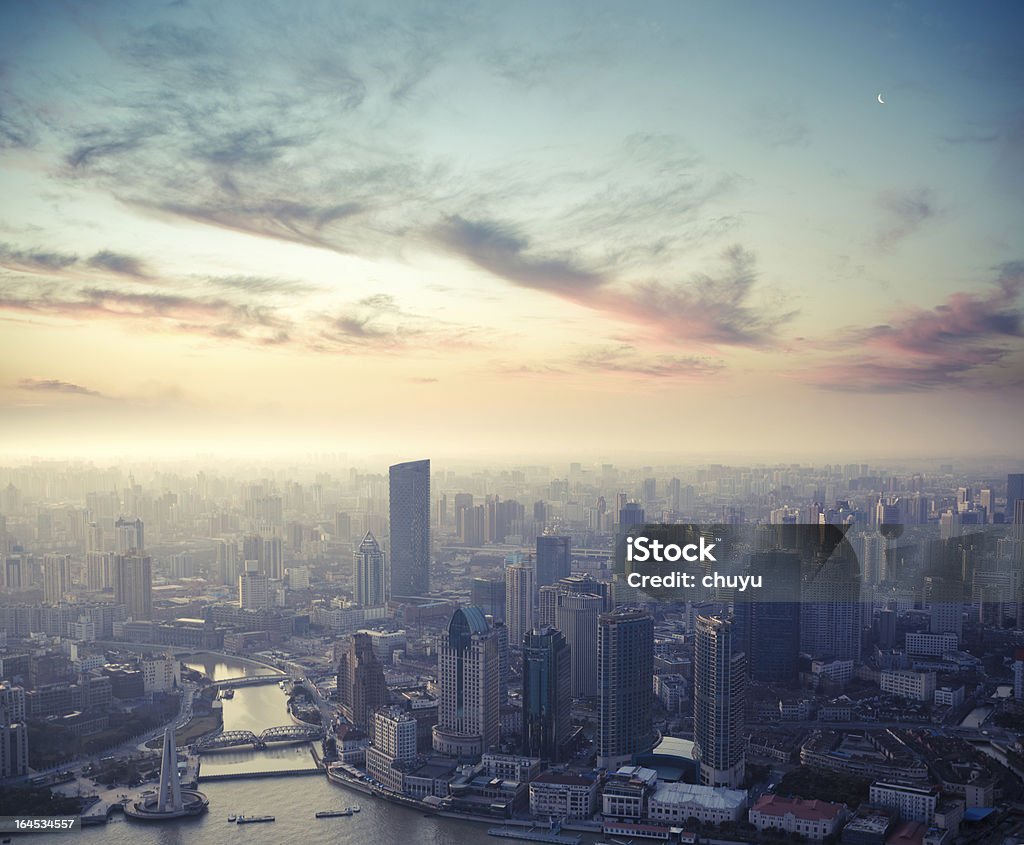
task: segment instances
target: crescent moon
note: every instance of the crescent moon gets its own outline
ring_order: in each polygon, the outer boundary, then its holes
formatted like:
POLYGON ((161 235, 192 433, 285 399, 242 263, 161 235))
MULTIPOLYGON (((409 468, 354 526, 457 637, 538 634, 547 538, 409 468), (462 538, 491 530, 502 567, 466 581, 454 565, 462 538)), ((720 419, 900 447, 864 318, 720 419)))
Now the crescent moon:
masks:
POLYGON ((881 104, 885 104, 885 102, 881 93, 880 92, 877 96, 877 102, 881 104))

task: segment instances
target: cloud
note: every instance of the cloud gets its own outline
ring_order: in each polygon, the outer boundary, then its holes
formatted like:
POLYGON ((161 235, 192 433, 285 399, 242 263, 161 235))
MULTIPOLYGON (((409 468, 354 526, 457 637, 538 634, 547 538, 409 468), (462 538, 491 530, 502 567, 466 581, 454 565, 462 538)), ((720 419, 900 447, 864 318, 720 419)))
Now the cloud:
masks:
POLYGON ((49 272, 62 270, 77 263, 79 259, 76 255, 40 250, 22 250, 16 249, 7 244, 0 244, 0 266, 17 271, 36 272, 49 272))
POLYGON ((606 280, 599 274, 575 265, 571 257, 531 254, 529 240, 509 225, 492 221, 470 220, 454 214, 433 230, 437 242, 497 276, 525 287, 574 298, 603 285, 606 280))
POLYGON ((834 346, 851 351, 851 356, 804 374, 810 383, 824 389, 855 392, 904 392, 953 387, 973 387, 1020 386, 1024 378, 1007 371, 1015 356, 1020 354, 1024 337, 1024 314, 1019 301, 1024 290, 1024 262, 1012 262, 1001 266, 997 279, 987 293, 957 292, 947 297, 943 303, 930 309, 910 308, 900 311, 888 323, 845 332, 834 346))
POLYGON ((877 203, 884 213, 884 218, 877 235, 877 245, 884 249, 891 248, 901 241, 917 232, 925 222, 941 214, 933 191, 927 188, 917 188, 909 190, 892 190, 884 192, 877 198, 877 203))
POLYGON ((714 375, 724 369, 724 363, 719 360, 705 357, 664 354, 644 355, 629 343, 616 346, 601 347, 589 350, 578 357, 575 362, 576 366, 585 370, 620 373, 641 377, 661 379, 699 379, 714 375))
POLYGON ((692 342, 758 348, 768 347, 774 343, 778 329, 797 314, 796 310, 782 311, 772 305, 755 302, 753 296, 757 277, 755 259, 751 252, 735 244, 721 254, 723 268, 716 273, 697 272, 688 281, 674 282, 653 281, 637 284, 627 291, 603 292, 598 301, 608 312, 646 327, 663 341, 684 345, 692 342))
POLYGON ((143 279, 149 278, 149 274, 143 262, 136 257, 105 250, 94 254, 88 261, 90 267, 106 270, 123 275, 143 279))
POLYGON ((26 378, 20 380, 17 385, 19 389, 30 391, 80 395, 105 398, 102 393, 73 383, 51 379, 42 379, 26 378))

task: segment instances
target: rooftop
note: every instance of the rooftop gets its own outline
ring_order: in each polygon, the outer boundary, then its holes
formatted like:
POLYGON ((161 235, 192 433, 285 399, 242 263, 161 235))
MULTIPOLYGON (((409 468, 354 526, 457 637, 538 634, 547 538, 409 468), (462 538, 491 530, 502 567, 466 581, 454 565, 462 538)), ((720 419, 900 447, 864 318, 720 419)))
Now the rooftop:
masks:
POLYGON ((760 797, 752 809, 768 815, 781 816, 792 813, 796 818, 811 821, 816 821, 836 818, 842 811, 843 805, 820 800, 809 800, 793 797, 793 798, 771 794, 760 797))
POLYGON ((677 782, 678 783, 660 783, 652 797, 652 800, 667 803, 696 803, 705 808, 731 810, 744 806, 746 802, 746 792, 744 791, 677 782))

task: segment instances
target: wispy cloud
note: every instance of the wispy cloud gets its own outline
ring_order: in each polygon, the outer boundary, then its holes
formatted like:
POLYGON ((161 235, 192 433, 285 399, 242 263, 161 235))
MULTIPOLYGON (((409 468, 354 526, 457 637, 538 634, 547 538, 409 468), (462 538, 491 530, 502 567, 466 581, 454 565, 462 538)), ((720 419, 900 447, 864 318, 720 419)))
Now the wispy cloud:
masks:
POLYGON ((620 373, 638 377, 665 379, 699 380, 720 372, 725 366, 721 360, 706 357, 663 354, 643 354, 634 346, 627 344, 590 349, 576 359, 575 364, 581 369, 602 372, 620 373))
POLYGON ((928 188, 916 188, 908 190, 892 190, 882 193, 877 200, 878 205, 883 212, 883 216, 877 236, 877 243, 882 248, 890 248, 917 232, 925 222, 941 214, 934 191, 928 188))
POLYGON ((76 384, 60 380, 47 379, 24 378, 17 383, 18 389, 29 391, 46 393, 69 394, 101 398, 105 398, 101 392, 76 384))
POLYGON ((1012 262, 1002 267, 994 285, 986 293, 959 292, 951 295, 941 304, 930 309, 912 308, 901 310, 889 323, 845 332, 834 345, 846 352, 840 360, 805 374, 811 384, 829 390, 861 392, 906 392, 958 386, 980 388, 1024 383, 1020 373, 1003 372, 1003 368, 1021 352, 1024 335, 1024 313, 1019 303, 1024 289, 1024 262, 1012 262))
POLYGON ((107 250, 94 254, 88 261, 89 266, 123 275, 146 280, 150 275, 144 263, 137 257, 114 252, 107 250))

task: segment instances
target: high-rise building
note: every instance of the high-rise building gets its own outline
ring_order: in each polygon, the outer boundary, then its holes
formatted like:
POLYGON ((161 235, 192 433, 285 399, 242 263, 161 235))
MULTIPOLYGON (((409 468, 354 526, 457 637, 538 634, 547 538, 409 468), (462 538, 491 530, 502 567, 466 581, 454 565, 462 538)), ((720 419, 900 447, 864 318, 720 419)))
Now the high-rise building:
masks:
POLYGON ((637 753, 645 750, 652 745, 654 737, 652 717, 653 705, 653 652, 654 648, 653 619, 646 613, 633 609, 619 609, 600 616, 598 631, 598 684, 600 696, 600 714, 597 756, 597 765, 601 768, 615 769, 632 761, 637 753))
POLYGON ((130 519, 123 517, 117 520, 115 524, 116 544, 116 552, 123 555, 133 552, 144 553, 144 525, 142 519, 130 519))
POLYGON ((71 588, 71 578, 70 555, 46 554, 43 559, 44 602, 53 603, 58 603, 62 601, 65 593, 71 588))
POLYGON ((152 566, 150 557, 140 553, 120 554, 114 556, 114 585, 115 603, 124 605, 130 618, 137 620, 148 620, 152 618, 152 566))
POLYGON ((238 575, 239 606, 243 609, 268 609, 271 603, 269 579, 267 575, 260 571, 258 561, 246 560, 244 570, 238 575))
POLYGON ((366 750, 366 764, 369 775, 387 788, 397 791, 402 790, 402 770, 417 758, 417 721, 413 715, 397 706, 386 706, 374 713, 372 726, 373 746, 366 750))
POLYGON ((285 568, 284 547, 283 539, 275 536, 262 538, 258 560, 261 571, 271 580, 283 580, 285 568))
POLYGON ((99 591, 112 588, 114 583, 114 554, 98 551, 88 551, 86 555, 86 585, 88 590, 99 591))
POLYGON ((528 757, 536 757, 553 762, 561 759, 571 728, 571 673, 569 648, 562 633, 552 627, 526 633, 523 646, 522 733, 522 753, 528 757))
POLYGON ((339 702, 343 715, 357 726, 371 733, 374 712, 388 703, 388 692, 382 666, 375 655, 370 634, 357 632, 351 636, 348 648, 341 656, 338 667, 337 682, 339 702))
POLYGON ((367 607, 377 607, 385 605, 388 599, 385 557, 372 532, 367 532, 359 546, 353 554, 353 574, 356 604, 367 607))
POLYGON ((802 599, 800 625, 801 649, 814 657, 828 657, 858 661, 860 657, 861 634, 860 579, 859 565, 848 543, 844 541, 832 550, 820 550, 815 557, 812 568, 802 582, 802 599))
POLYGON ((1004 521, 1007 523, 1013 523, 1016 511, 1016 503, 1019 501, 1024 501, 1024 473, 1011 473, 1007 475, 1007 500, 1004 521))
POLYGON ((390 494, 390 596, 422 596, 429 593, 430 568, 430 460, 421 460, 393 465, 389 470, 390 494))
POLYGON ((475 759, 498 746, 500 739, 500 654, 497 634, 488 624, 481 610, 475 607, 464 607, 455 611, 441 637, 438 652, 438 723, 433 730, 433 745, 436 752, 462 759, 475 759))
POLYGON ((567 536, 537 536, 536 541, 536 584, 538 588, 544 586, 554 584, 561 579, 571 575, 571 538, 567 536))
POLYGON ((214 571, 216 579, 222 584, 231 585, 236 583, 239 572, 239 552, 237 544, 234 540, 220 539, 217 543, 215 567, 214 571))
POLYGON ((28 735, 27 726, 24 721, 16 721, 7 716, 0 709, 0 780, 28 775, 28 735))
POLYGON ((471 586, 471 602, 473 606, 480 607, 486 615, 491 616, 494 621, 505 621, 505 597, 506 587, 505 580, 496 578, 492 579, 478 577, 473 579, 471 586))
POLYGON ((534 569, 529 563, 517 563, 506 567, 505 572, 506 585, 505 594, 505 622, 508 628, 510 646, 514 649, 521 648, 524 636, 534 628, 534 569))
POLYGON ((800 626, 801 562, 798 554, 780 551, 771 551, 751 554, 750 572, 762 576, 764 586, 758 592, 736 594, 734 627, 740 649, 748 655, 747 667, 751 677, 760 682, 786 686, 795 684, 798 676, 798 658, 800 650, 800 626))
POLYGON ((571 694, 573 698, 590 698, 598 695, 598 651, 597 636, 599 616, 606 610, 604 598, 599 595, 570 592, 558 592, 555 613, 557 629, 563 633, 570 648, 571 674, 571 694))
POLYGON ((959 580, 928 575, 924 580, 924 599, 929 611, 929 633, 938 634, 954 633, 959 641, 963 638, 963 610, 964 584, 959 580))
POLYGON ((736 788, 744 779, 745 759, 743 728, 746 675, 745 656, 736 646, 732 622, 713 616, 698 616, 696 623, 693 696, 694 706, 694 752, 699 761, 700 783, 706 786, 736 788))
POLYGON ((645 521, 645 513, 643 508, 639 503, 633 502, 627 502, 622 504, 619 510, 619 530, 624 533, 632 527, 643 525, 645 521))

